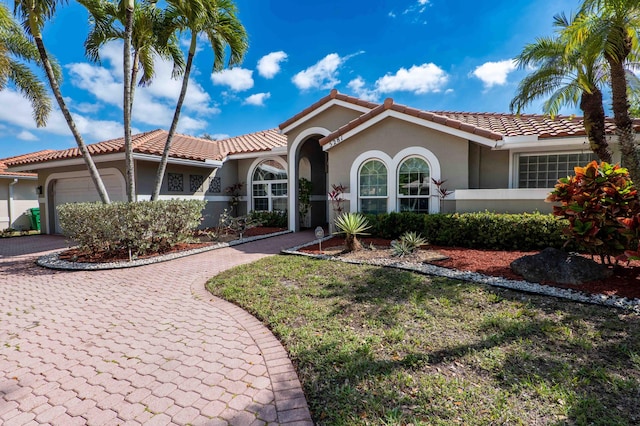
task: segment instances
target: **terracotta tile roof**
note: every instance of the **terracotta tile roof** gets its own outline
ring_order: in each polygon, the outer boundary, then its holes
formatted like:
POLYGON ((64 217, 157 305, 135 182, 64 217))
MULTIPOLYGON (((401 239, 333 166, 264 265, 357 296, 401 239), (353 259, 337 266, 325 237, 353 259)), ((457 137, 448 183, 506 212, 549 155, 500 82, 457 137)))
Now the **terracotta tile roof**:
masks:
POLYGON ((17 161, 21 161, 29 158, 33 158, 53 152, 53 150, 43 150, 32 153, 11 157, 0 159, 0 175, 4 176, 27 177, 37 177, 37 173, 19 172, 14 172, 8 171, 7 163, 17 161))
POLYGON ((370 109, 376 108, 379 104, 370 102, 354 97, 339 93, 336 89, 332 89, 329 95, 324 97, 315 103, 289 119, 282 123, 278 126, 281 130, 292 124, 309 113, 334 99, 340 100, 370 109))
MULTIPOLYGON (((271 129, 246 135, 215 141, 179 134, 174 135, 170 152, 170 157, 197 161, 214 160, 223 160, 227 155, 242 153, 268 151, 275 148, 286 146, 286 137, 282 135, 275 129, 271 129)), ((164 130, 159 129, 132 136, 133 152, 137 153, 161 156, 168 132, 164 130)), ((77 147, 64 150, 43 152, 38 155, 33 155, 26 158, 16 158, 7 164, 13 166, 76 158, 81 158, 81 153, 77 147)), ((124 138, 119 138, 87 145, 89 152, 94 156, 98 155, 124 152, 124 138)))
MULTIPOLYGON (((392 99, 388 98, 370 111, 344 125, 319 141, 321 145, 325 145, 338 137, 343 135, 387 110, 392 110, 476 135, 496 141, 509 137, 533 135, 541 139, 561 137, 582 136, 586 134, 583 125, 583 117, 569 116, 558 116, 553 119, 548 116, 531 114, 521 115, 497 113, 452 112, 440 111, 425 111, 394 103, 392 99)), ((606 132, 612 135, 615 131, 615 126, 612 119, 608 118, 606 124, 606 132)), ((634 126, 636 132, 640 132, 640 119, 635 119, 634 126)))

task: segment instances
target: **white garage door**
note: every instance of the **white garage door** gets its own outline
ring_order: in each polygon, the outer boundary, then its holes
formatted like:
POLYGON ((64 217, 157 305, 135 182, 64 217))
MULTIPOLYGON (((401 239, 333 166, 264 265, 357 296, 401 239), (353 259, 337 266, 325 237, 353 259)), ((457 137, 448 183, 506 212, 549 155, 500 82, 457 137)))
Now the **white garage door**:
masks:
MULTIPOLYGON (((89 202, 101 201, 90 176, 78 177, 57 179, 53 189, 54 207, 66 203, 89 202)), ((101 175, 111 201, 125 201, 126 197, 123 178, 113 174, 106 174, 101 175)), ((56 208, 55 219, 55 233, 61 233, 56 208)))

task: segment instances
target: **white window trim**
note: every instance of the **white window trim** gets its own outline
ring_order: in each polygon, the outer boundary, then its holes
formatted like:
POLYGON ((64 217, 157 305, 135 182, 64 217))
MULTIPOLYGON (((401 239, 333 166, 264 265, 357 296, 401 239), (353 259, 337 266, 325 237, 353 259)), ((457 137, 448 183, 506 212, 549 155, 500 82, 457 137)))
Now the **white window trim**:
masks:
MULTIPOLYGON (((275 156, 269 157, 263 157, 255 159, 252 163, 248 170, 247 177, 245 181, 247 188, 246 187, 247 195, 247 212, 252 211, 253 209, 253 175, 258 165, 266 161, 272 160, 278 163, 282 166, 285 171, 288 171, 289 169, 287 162, 281 157, 275 156)), ((289 180, 289 173, 286 180, 270 181, 268 182, 283 183, 287 183, 287 196, 290 196, 291 190, 289 180)), ((271 204, 271 200, 269 203, 271 204)))
MULTIPOLYGON (((530 156, 553 155, 585 154, 586 153, 590 154, 593 152, 589 149, 575 150, 577 149, 567 150, 540 151, 512 151, 510 156, 509 171, 509 189, 542 189, 540 188, 519 188, 519 160, 521 156, 530 156)), ((549 188, 544 188, 552 190, 553 187, 549 188)))
POLYGON ((433 184, 431 174, 431 169, 428 161, 424 157, 416 155, 411 155, 402 159, 398 164, 396 171, 396 182, 400 182, 400 167, 407 161, 413 158, 416 158, 425 161, 429 170, 429 193, 421 195, 402 195, 397 187, 396 207, 396 211, 401 212, 400 208, 401 200, 406 199, 411 199, 415 198, 422 199, 428 199, 429 211, 430 213, 431 209, 433 190, 433 184))
MULTIPOLYGON (((383 162, 388 169, 387 213, 397 211, 397 180, 399 165, 406 159, 410 157, 420 157, 426 161, 430 169, 430 177, 436 180, 441 180, 441 166, 435 154, 426 148, 413 146, 399 151, 392 159, 387 153, 377 150, 366 151, 359 155, 352 163, 350 173, 350 189, 351 191, 349 199, 352 212, 355 207, 359 210, 359 172, 362 165, 367 161, 371 159, 377 159, 383 162)), ((429 214, 438 213, 440 210, 440 203, 436 187, 431 180, 430 194, 431 198, 429 205, 429 214)))
POLYGON ((389 201, 390 197, 389 196, 390 189, 388 185, 390 172, 387 164, 383 161, 377 158, 370 158, 362 162, 358 170, 358 177, 357 190, 358 194, 357 203, 357 208, 359 212, 362 211, 362 200, 365 199, 382 200, 382 199, 386 200, 387 208, 388 212, 389 201), (360 192, 360 180, 363 167, 367 164, 374 161, 382 163, 386 170, 387 175, 387 179, 386 183, 387 187, 386 189, 387 195, 383 196, 363 196, 360 192))

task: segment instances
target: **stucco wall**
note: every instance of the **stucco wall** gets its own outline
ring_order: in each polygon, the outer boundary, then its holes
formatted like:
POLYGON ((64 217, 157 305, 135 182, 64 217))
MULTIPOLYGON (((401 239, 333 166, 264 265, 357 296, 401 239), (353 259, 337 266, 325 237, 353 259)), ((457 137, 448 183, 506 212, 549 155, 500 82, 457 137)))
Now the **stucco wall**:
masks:
MULTIPOLYGON (((346 204, 344 210, 357 209, 357 197, 358 193, 357 180, 351 181, 351 171, 354 161, 362 154, 368 151, 382 151, 391 158, 397 157, 401 151, 414 147, 421 147, 430 151, 439 161, 442 179, 447 179, 447 188, 452 189, 468 189, 469 178, 468 165, 469 152, 467 140, 445 134, 407 122, 390 117, 346 140, 329 150, 329 185, 341 183, 349 187, 348 191, 351 197, 352 205, 346 204)), ((396 174, 398 170, 388 170, 388 174, 396 174)))
POLYGON ((505 188, 509 188, 509 163, 510 153, 507 151, 494 151, 487 147, 471 142, 469 144, 469 189, 482 189, 505 188))
POLYGON ((9 223, 10 214, 9 211, 9 185, 14 179, 0 179, 0 231, 10 227, 16 229, 30 229, 30 220, 27 211, 31 208, 39 207, 36 191, 37 181, 33 180, 20 179, 13 187, 12 216, 12 222, 9 223))
MULTIPOLYGON (((305 122, 300 126, 287 133, 287 137, 289 142, 289 148, 291 147, 291 143, 296 139, 301 132, 313 127, 318 127, 326 129, 331 132, 341 127, 350 121, 359 117, 363 113, 340 106, 335 105, 305 122)), ((291 158, 290 152, 289 157, 291 158)))

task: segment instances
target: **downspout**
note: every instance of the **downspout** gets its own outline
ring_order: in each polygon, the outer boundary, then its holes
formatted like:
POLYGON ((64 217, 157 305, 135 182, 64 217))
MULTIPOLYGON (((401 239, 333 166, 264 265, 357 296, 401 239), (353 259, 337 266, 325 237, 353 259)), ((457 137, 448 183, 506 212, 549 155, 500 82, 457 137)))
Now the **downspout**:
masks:
POLYGON ((14 185, 18 183, 18 179, 14 178, 12 182, 9 183, 8 209, 9 222, 8 227, 12 229, 13 219, 13 207, 14 185))

